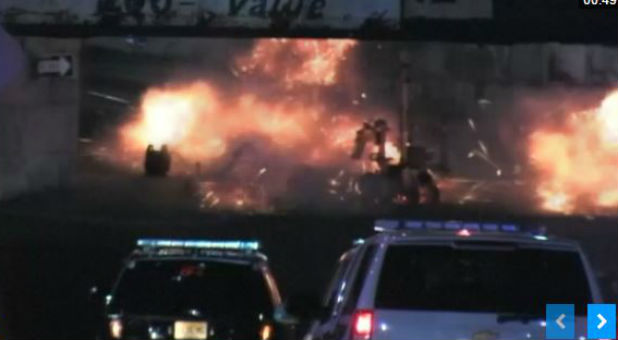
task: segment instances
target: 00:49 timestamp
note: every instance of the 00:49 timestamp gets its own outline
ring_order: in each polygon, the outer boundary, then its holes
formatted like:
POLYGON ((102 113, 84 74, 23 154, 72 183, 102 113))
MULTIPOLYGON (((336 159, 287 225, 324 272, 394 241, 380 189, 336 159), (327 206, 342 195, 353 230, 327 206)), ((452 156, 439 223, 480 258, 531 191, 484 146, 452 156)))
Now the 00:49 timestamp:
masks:
POLYGON ((579 4, 581 8, 614 8, 614 9, 618 8, 618 0, 579 0, 579 4))

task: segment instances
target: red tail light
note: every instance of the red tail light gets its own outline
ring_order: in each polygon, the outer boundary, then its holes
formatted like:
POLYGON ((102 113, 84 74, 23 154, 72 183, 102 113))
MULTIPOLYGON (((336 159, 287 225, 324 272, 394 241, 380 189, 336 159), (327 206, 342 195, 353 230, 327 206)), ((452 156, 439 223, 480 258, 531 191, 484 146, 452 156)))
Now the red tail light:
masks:
POLYGON ((361 339, 366 340, 371 339, 373 334, 374 314, 373 310, 359 310, 354 314, 353 319, 353 339, 361 339))

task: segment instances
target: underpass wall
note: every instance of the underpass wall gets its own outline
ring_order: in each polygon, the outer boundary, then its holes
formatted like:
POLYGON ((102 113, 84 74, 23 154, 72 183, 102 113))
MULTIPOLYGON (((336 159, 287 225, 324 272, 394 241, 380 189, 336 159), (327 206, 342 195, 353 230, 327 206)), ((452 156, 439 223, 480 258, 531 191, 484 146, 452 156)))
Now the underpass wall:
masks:
POLYGON ((26 38, 16 41, 4 35, 1 44, 3 57, 0 61, 3 69, 12 73, 11 77, 5 76, 0 83, 0 200, 11 198, 21 194, 51 188, 62 188, 69 184, 72 176, 77 147, 77 136, 79 97, 79 85, 77 77, 40 77, 36 71, 36 64, 39 59, 57 55, 72 55, 74 62, 78 60, 81 43, 77 40, 62 39, 26 38), (4 54, 13 56, 5 59, 4 54))
MULTIPOLYGON (((410 127, 415 143, 428 147, 434 152, 434 160, 457 175, 470 178, 496 178, 496 168, 469 156, 471 151, 478 147, 479 140, 483 142, 504 177, 509 178, 520 175, 528 165, 527 144, 528 136, 536 129, 551 124, 550 115, 558 122, 569 113, 597 107, 609 91, 615 91, 618 78, 618 49, 614 46, 549 43, 502 45, 486 45, 439 43, 417 43, 404 45, 401 50, 409 60, 408 71, 410 75, 408 120, 414 124, 410 127), (474 122, 475 128, 470 128, 470 122, 474 122)), ((387 91, 388 81, 382 81, 383 92, 387 91)), ((372 78, 372 86, 376 87, 382 84, 372 78)))

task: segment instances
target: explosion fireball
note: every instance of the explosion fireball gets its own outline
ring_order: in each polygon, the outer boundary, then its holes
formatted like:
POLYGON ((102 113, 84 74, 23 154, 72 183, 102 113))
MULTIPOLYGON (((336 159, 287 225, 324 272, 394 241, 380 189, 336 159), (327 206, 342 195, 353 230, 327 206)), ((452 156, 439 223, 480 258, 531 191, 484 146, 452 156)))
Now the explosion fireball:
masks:
MULTIPOLYGON (((249 52, 233 60, 231 79, 240 78, 234 86, 207 79, 152 87, 143 95, 136 120, 121 128, 122 146, 133 155, 141 155, 149 143, 159 147, 165 144, 173 151, 175 172, 193 173, 196 168, 201 175, 203 206, 247 209, 256 205, 267 206, 273 197, 283 192, 289 180, 311 182, 297 192, 305 196, 307 189, 321 188, 343 201, 345 191, 359 188, 349 180, 362 171, 370 171, 375 164, 359 164, 352 161, 350 155, 357 131, 365 120, 389 116, 389 112, 373 112, 367 107, 358 105, 358 97, 349 99, 349 105, 333 102, 322 90, 349 85, 349 80, 342 73, 342 66, 350 57, 358 42, 348 40, 261 39, 256 41, 249 52), (314 173, 296 174, 296 169, 303 166, 330 171, 325 177, 314 173), (248 154, 242 162, 237 160, 248 154)), ((536 194, 543 210, 568 214, 613 211, 618 207, 618 90, 608 95, 598 108, 572 113, 558 125, 545 125, 531 134, 528 143, 528 158, 535 171, 536 194)), ((387 156, 396 164, 402 155, 393 142, 398 137, 390 134, 386 149, 387 156)), ((312 201, 321 201, 320 196, 313 196, 312 201)), ((367 98, 363 91, 359 98, 367 98)))
POLYGON ((131 147, 141 150, 148 144, 154 144, 156 148, 163 144, 169 145, 181 158, 194 161, 206 162, 217 159, 225 154, 238 141, 244 138, 258 138, 266 140, 270 146, 281 151, 289 151, 301 155, 309 164, 333 163, 351 148, 355 131, 362 120, 346 113, 328 115, 325 106, 301 98, 285 99, 273 102, 263 100, 251 93, 242 94, 235 98, 226 98, 211 85, 205 81, 150 89, 143 98, 141 119, 130 125, 125 131, 126 142, 131 147))
POLYGON ((531 161, 539 176, 539 181, 537 193, 542 203, 542 208, 549 211, 566 213, 587 212, 600 209, 615 210, 618 206, 618 90, 608 95, 598 108, 570 114, 562 125, 556 128, 549 128, 538 130, 531 135, 529 146, 531 161))
MULTIPOLYGON (((243 188, 255 187, 257 172, 261 181, 269 175, 282 184, 291 173, 283 169, 305 165, 317 168, 350 169, 354 164, 349 157, 354 141, 356 131, 369 116, 350 101, 350 105, 332 105, 321 94, 319 89, 340 84, 340 69, 357 43, 351 40, 308 40, 264 39, 257 41, 249 53, 236 59, 232 70, 233 76, 260 84, 254 88, 239 85, 233 88, 224 87, 213 81, 204 80, 156 87, 149 89, 142 98, 137 119, 120 130, 124 149, 134 154, 141 154, 149 143, 157 147, 168 144, 174 155, 174 168, 190 171, 198 163, 207 168, 215 164, 235 162, 234 158, 252 148, 251 165, 233 165, 234 171, 242 172, 237 177, 241 182, 227 178, 225 185, 221 179, 205 178, 208 182, 204 193, 205 205, 243 207, 250 206, 252 200, 243 188), (264 171, 268 165, 273 166, 272 158, 278 158, 274 165, 278 171, 264 171), (269 88, 270 94, 265 94, 264 88, 269 88)), ((397 149, 391 144, 388 153, 397 156, 397 149)), ((263 189, 254 188, 264 197, 263 189)))

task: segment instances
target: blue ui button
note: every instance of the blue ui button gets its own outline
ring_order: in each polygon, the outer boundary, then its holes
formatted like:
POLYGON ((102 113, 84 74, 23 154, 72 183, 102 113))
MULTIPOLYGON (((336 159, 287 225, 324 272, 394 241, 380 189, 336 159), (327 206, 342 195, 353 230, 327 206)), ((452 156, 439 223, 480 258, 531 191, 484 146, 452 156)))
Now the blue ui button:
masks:
POLYGON ((616 304, 588 304, 587 327, 588 330, 587 335, 588 339, 616 339, 616 304))
POLYGON ((574 316, 575 308, 573 304, 548 304, 546 307, 546 339, 553 340, 568 340, 575 339, 575 321, 574 316))

